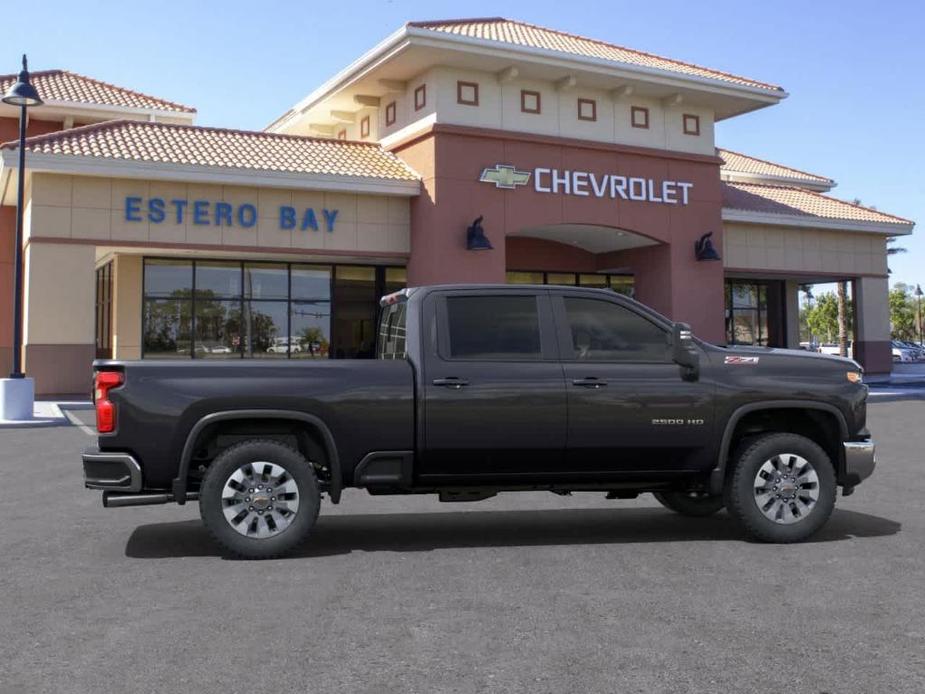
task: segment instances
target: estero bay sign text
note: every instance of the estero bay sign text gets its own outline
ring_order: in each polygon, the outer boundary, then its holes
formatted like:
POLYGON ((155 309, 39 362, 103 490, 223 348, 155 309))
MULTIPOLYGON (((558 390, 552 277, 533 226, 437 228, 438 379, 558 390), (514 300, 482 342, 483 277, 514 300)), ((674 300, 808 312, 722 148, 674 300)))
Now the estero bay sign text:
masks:
MULTIPOLYGON (((234 204, 222 201, 151 198, 128 196, 125 200, 124 208, 125 220, 129 222, 171 223, 182 224, 189 223, 200 226, 217 226, 251 228, 256 226, 258 218, 258 207, 252 203, 234 204)), ((298 208, 283 204, 273 211, 281 230, 324 231, 333 233, 339 210, 335 209, 298 208)))

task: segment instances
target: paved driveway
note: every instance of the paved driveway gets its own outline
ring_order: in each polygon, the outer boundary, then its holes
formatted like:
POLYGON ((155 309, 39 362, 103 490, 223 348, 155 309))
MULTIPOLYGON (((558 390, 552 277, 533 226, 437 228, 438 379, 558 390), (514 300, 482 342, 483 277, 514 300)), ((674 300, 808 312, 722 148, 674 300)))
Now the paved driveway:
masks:
POLYGON ((813 542, 790 547, 744 543, 723 513, 707 520, 687 520, 660 508, 651 498, 612 503, 597 495, 509 494, 476 504, 442 505, 429 498, 375 498, 348 492, 339 507, 324 506, 314 538, 297 557, 267 562, 229 561, 208 541, 194 506, 103 510, 97 493, 82 490, 78 452, 91 439, 77 426, 0 431, 0 620, 7 644, 0 665, 0 692, 376 692, 832 692, 925 692, 925 481, 922 458, 924 402, 893 398, 871 405, 871 427, 880 440, 880 469, 853 497, 841 499, 830 523, 813 542))

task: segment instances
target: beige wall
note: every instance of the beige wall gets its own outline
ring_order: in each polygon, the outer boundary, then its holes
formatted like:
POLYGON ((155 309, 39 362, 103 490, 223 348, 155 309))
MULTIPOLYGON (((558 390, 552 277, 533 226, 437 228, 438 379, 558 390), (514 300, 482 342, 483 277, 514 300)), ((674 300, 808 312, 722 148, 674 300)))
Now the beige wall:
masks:
POLYGON ((409 252, 410 204, 408 198, 344 193, 332 193, 235 186, 228 186, 43 174, 33 174, 32 196, 28 211, 27 237, 97 240, 115 244, 126 241, 139 243, 211 245, 276 249, 298 249, 376 252, 409 252), (189 205, 183 224, 177 224, 169 207, 165 221, 158 223, 125 221, 125 196, 148 198, 219 201, 237 204, 248 202, 258 206, 258 221, 254 227, 193 224, 189 205), (299 214, 308 206, 316 210, 320 231, 279 229, 278 209, 280 205, 294 206, 299 214), (324 231, 322 208, 339 210, 333 233, 324 231))
POLYGON ((25 254, 25 273, 24 311, 26 318, 24 329, 25 344, 96 344, 94 331, 95 279, 94 271, 95 251, 94 246, 51 243, 33 243, 27 246, 25 254))
POLYGON ((666 106, 661 101, 634 96, 615 99, 610 93, 577 85, 559 91, 553 81, 517 79, 502 83, 491 73, 436 66, 408 83, 406 93, 383 97, 379 111, 380 140, 436 112, 436 122, 574 138, 712 155, 714 151, 713 113, 710 109, 691 105, 666 106), (457 103, 457 81, 473 82, 479 85, 479 104, 474 106, 457 103), (541 93, 541 114, 529 114, 521 112, 521 92, 524 88, 541 93), (597 121, 586 121, 578 118, 577 102, 579 98, 596 100, 597 121), (630 118, 631 106, 649 108, 650 124, 648 129, 632 128, 630 118), (682 119, 684 113, 700 116, 700 135, 684 135, 682 119), (427 84, 427 106, 417 113, 413 108, 413 90, 421 84, 427 84), (394 99, 397 106, 397 120, 392 126, 385 126, 385 106, 394 99))
POLYGON ((112 306, 113 326, 113 357, 117 359, 141 359, 141 325, 143 261, 142 256, 118 255, 113 260, 113 302, 112 306))
POLYGON ((887 276, 886 236, 878 234, 798 228, 791 228, 727 223, 723 225, 724 266, 736 269, 829 274, 850 276, 862 274, 887 276))

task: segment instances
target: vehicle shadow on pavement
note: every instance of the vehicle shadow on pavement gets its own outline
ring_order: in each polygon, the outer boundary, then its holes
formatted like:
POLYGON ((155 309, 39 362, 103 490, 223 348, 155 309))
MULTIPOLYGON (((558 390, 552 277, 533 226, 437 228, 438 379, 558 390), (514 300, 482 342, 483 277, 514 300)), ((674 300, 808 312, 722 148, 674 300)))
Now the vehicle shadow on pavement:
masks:
MULTIPOLYGON (((584 509, 374 514, 321 516, 307 541, 290 558, 340 555, 356 551, 414 552, 448 548, 645 543, 698 541, 744 541, 725 512, 709 518, 689 519, 661 509, 584 509)), ((175 557, 228 556, 212 540, 199 520, 141 525, 130 535, 124 554, 132 558, 158 559, 175 557)), ((856 511, 836 510, 827 524, 810 542, 830 542, 862 537, 892 536, 901 530, 901 523, 856 511)))

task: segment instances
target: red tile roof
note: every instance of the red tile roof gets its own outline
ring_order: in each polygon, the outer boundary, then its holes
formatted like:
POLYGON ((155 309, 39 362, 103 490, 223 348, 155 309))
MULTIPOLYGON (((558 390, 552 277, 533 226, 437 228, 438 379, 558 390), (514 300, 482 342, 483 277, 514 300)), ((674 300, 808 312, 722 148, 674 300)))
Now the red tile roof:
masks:
MULTIPOLYGON (((78 104, 86 104, 165 111, 174 111, 180 113, 195 113, 196 109, 114 85, 65 70, 47 70, 30 73, 31 81, 43 99, 78 104)), ((0 75, 0 91, 4 92, 16 81, 18 74, 0 75)))
POLYGON ((662 70, 694 77, 706 78, 756 88, 784 92, 779 86, 684 62, 620 46, 602 41, 500 17, 409 22, 408 26, 436 32, 530 48, 543 49, 580 57, 601 59, 612 62, 662 70))
MULTIPOLYGON (((375 143, 345 141, 259 132, 125 120, 115 120, 30 138, 26 141, 27 151, 38 154, 91 157, 142 162, 251 169, 257 171, 266 171, 389 179, 404 181, 419 181, 418 175, 402 161, 375 143)), ((16 149, 18 142, 0 144, 0 149, 16 149)))
POLYGON ((722 171, 749 174, 757 176, 767 176, 779 178, 791 179, 824 185, 829 187, 834 186, 835 181, 829 178, 747 155, 730 150, 717 148, 717 155, 723 159, 722 171))
POLYGON ((734 182, 727 181, 722 183, 724 209, 728 209, 759 213, 837 220, 843 220, 849 222, 912 225, 913 221, 876 210, 840 200, 817 192, 795 187, 734 182))

